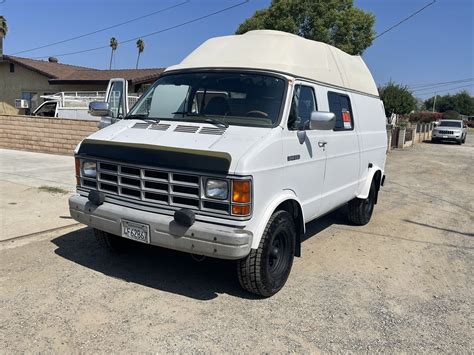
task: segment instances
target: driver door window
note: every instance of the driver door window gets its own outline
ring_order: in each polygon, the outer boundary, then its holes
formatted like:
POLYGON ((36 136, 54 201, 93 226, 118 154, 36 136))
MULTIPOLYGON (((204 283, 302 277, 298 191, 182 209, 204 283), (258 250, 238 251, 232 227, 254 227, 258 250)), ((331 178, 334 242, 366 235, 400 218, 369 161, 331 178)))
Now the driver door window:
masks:
POLYGON ((313 88, 308 86, 301 85, 297 85, 295 88, 290 115, 288 122, 288 130, 294 130, 305 129, 309 127, 309 122, 311 118, 311 113, 317 110, 317 105, 313 88))

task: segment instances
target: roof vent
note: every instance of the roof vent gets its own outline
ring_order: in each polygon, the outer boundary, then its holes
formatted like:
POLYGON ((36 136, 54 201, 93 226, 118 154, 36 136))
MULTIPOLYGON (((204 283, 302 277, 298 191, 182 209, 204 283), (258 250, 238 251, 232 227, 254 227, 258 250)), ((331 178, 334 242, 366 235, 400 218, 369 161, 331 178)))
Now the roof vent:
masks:
POLYGON ((58 63, 58 59, 55 57, 49 57, 48 60, 50 63, 58 63))
POLYGON ((176 132, 191 133, 195 133, 197 132, 199 128, 198 126, 183 125, 179 125, 173 130, 176 132))
POLYGON ((199 134, 219 135, 223 135, 226 130, 226 128, 210 127, 203 127, 199 132, 199 134))

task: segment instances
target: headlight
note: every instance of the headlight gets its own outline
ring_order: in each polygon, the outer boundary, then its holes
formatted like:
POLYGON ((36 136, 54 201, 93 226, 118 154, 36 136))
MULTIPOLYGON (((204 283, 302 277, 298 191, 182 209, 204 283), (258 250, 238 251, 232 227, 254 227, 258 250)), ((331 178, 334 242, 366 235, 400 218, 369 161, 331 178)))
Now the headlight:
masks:
POLYGON ((217 199, 223 200, 227 199, 228 195, 228 185, 227 181, 222 180, 218 180, 208 179, 206 183, 205 193, 207 197, 217 199))
POLYGON ((95 178, 97 173, 96 169, 97 165, 97 163, 93 161, 83 161, 82 166, 82 171, 84 176, 89 177, 95 178))

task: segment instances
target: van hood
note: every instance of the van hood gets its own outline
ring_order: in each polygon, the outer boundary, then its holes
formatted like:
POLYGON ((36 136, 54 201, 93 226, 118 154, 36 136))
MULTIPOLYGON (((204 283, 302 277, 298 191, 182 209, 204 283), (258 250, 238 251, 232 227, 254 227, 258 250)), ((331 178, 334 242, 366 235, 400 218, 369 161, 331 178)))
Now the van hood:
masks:
POLYGON ((163 121, 156 123, 150 123, 140 120, 122 120, 91 135, 78 146, 76 153, 81 155, 148 166, 181 170, 191 170, 221 174, 233 174, 240 159, 255 145, 263 140, 268 135, 272 128, 267 128, 236 126, 225 127, 206 123, 163 121))

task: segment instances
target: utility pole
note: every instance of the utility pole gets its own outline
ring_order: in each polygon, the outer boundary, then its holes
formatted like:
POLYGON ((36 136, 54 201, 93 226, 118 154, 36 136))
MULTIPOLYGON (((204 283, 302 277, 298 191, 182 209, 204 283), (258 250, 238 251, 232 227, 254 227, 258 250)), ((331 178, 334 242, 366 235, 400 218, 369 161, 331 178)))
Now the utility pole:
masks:
POLYGON ((432 112, 435 112, 435 107, 437 95, 435 92, 435 95, 433 105, 432 112))

